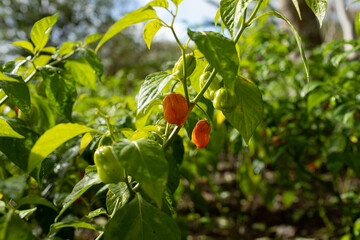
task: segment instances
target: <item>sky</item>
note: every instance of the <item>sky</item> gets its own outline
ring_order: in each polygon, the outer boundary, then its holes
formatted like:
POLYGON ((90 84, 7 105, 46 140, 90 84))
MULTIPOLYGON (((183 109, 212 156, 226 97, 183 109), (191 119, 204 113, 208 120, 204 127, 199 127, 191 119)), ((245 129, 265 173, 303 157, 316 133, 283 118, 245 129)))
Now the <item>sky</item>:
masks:
MULTIPOLYGON (((197 27, 197 30, 211 30, 207 28, 202 28, 201 25, 206 21, 213 21, 217 11, 217 7, 209 3, 205 0, 184 0, 179 6, 178 13, 174 25, 175 31, 181 41, 185 41, 188 39, 187 32, 187 28, 193 28, 197 27)), ((161 40, 172 40, 174 39, 169 29, 163 28, 155 35, 153 41, 161 40)), ((160 8, 156 8, 157 13, 159 17, 169 23, 171 22, 170 14, 160 8)), ((146 5, 150 0, 137 0, 142 5, 146 5)), ((170 9, 175 10, 175 6, 169 0, 170 9)))

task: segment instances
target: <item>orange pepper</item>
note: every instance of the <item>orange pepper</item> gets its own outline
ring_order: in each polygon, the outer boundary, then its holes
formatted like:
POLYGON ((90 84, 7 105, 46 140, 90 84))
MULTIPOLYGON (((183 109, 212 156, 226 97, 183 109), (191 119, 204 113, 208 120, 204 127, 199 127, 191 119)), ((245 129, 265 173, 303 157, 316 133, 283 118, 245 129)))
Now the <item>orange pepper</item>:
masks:
POLYGON ((193 143, 197 146, 198 149, 203 148, 208 144, 209 140, 209 136, 211 129, 211 127, 209 123, 208 122, 204 120, 200 120, 196 125, 193 130, 192 135, 192 139, 193 143))
POLYGON ((168 95, 167 95, 163 101, 164 117, 167 122, 171 124, 174 124, 178 126, 182 126, 185 122, 188 115, 188 105, 186 99, 180 94, 176 93, 172 93, 168 95))

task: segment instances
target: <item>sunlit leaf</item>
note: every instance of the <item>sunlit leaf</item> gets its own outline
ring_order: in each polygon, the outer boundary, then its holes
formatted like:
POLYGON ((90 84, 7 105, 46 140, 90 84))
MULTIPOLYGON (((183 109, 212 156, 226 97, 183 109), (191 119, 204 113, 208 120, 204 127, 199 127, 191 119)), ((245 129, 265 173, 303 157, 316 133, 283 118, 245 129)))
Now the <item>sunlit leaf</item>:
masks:
POLYGON ((306 0, 306 2, 310 9, 312 9, 312 10, 318 19, 320 24, 320 28, 322 26, 323 20, 325 16, 327 9, 327 0, 306 0))
POLYGON ((15 41, 17 42, 10 43, 10 44, 21 47, 31 52, 31 54, 34 50, 34 48, 31 42, 25 41, 15 41))
POLYGON ((86 132, 95 132, 96 130, 87 127, 83 125, 69 123, 67 124, 59 124, 45 132, 38 140, 33 147, 30 154, 28 164, 28 174, 37 166, 52 152, 62 144, 76 136, 86 132))
POLYGON ((162 24, 160 20, 154 20, 149 22, 145 25, 143 33, 143 37, 147 45, 148 49, 150 49, 151 44, 152 40, 155 35, 159 30, 162 26, 162 24))
POLYGON ((31 39, 35 47, 34 51, 36 52, 44 48, 46 44, 48 41, 49 37, 52 27, 57 21, 58 14, 54 14, 54 15, 43 18, 35 23, 31 31, 31 39))
POLYGON ((0 126, 1 130, 0 133, 0 137, 6 137, 19 138, 23 138, 25 137, 21 135, 12 129, 10 125, 2 118, 0 116, 0 126))

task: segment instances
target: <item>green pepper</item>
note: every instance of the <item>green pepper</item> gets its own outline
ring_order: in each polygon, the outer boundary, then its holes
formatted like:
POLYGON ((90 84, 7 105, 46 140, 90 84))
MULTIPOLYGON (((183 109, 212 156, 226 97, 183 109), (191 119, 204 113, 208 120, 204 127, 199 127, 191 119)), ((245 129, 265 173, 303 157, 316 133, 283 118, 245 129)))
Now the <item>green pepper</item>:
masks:
MULTIPOLYGON (((203 96, 207 99, 212 100, 214 99, 215 92, 220 88, 220 84, 218 78, 215 77, 205 92, 203 96)), ((208 80, 210 75, 211 75, 211 72, 207 71, 200 76, 199 82, 200 88, 200 89, 205 85, 207 80, 208 80)))
POLYGON ((110 146, 100 146, 95 152, 94 156, 94 160, 100 180, 104 183, 117 183, 121 181, 124 181, 125 178, 124 173, 124 169, 120 163, 116 158, 112 152, 112 147, 110 146))
MULTIPOLYGON (((185 55, 186 62, 186 66, 187 76, 188 77, 192 74, 196 67, 196 60, 193 54, 194 53, 189 53, 185 55)), ((173 73, 176 73, 177 71, 176 77, 180 79, 180 80, 184 80, 183 63, 183 58, 182 55, 176 64, 175 64, 173 69, 173 73)))
POLYGON ((235 98, 233 93, 230 89, 224 88, 220 88, 215 94, 213 104, 214 108, 225 112, 230 112, 234 109, 236 104, 235 102, 235 98))

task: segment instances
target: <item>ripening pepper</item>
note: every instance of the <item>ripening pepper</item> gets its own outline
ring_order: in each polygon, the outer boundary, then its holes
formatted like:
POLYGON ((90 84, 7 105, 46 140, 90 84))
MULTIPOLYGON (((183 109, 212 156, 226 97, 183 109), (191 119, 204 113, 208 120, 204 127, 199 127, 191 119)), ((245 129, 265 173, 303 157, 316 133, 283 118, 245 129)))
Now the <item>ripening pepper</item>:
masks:
POLYGON ((171 94, 167 95, 163 101, 164 117, 167 122, 171 124, 174 124, 178 126, 182 126, 185 122, 188 114, 188 105, 186 100, 181 94, 175 93, 169 93, 171 94))
POLYGON ((112 147, 110 146, 100 146, 95 152, 94 156, 94 160, 100 180, 104 183, 117 183, 124 180, 125 178, 124 173, 124 169, 120 163, 116 158, 112 152, 112 147))
POLYGON ((205 120, 201 120, 199 121, 198 121, 192 132, 192 139, 193 143, 197 146, 197 149, 203 148, 208 144, 209 140, 209 136, 211 129, 211 127, 209 123, 205 120))
MULTIPOLYGON (((218 78, 215 77, 205 92, 203 96, 207 99, 212 100, 214 99, 215 92, 220 88, 220 84, 218 78)), ((201 89, 205 84, 211 74, 211 72, 207 71, 201 75, 199 80, 200 88, 201 89)))
MULTIPOLYGON (((189 53, 185 55, 186 62, 186 66, 187 76, 188 77, 192 74, 196 67, 196 60, 193 54, 194 53, 189 53)), ((175 76, 181 80, 183 80, 184 76, 183 63, 183 57, 181 56, 177 63, 174 65, 173 72, 174 73, 178 72, 175 76)))
POLYGON ((220 89, 216 91, 214 98, 213 104, 214 108, 220 110, 224 112, 230 112, 235 108, 236 102, 233 92, 229 89, 225 88, 220 88, 220 89))

